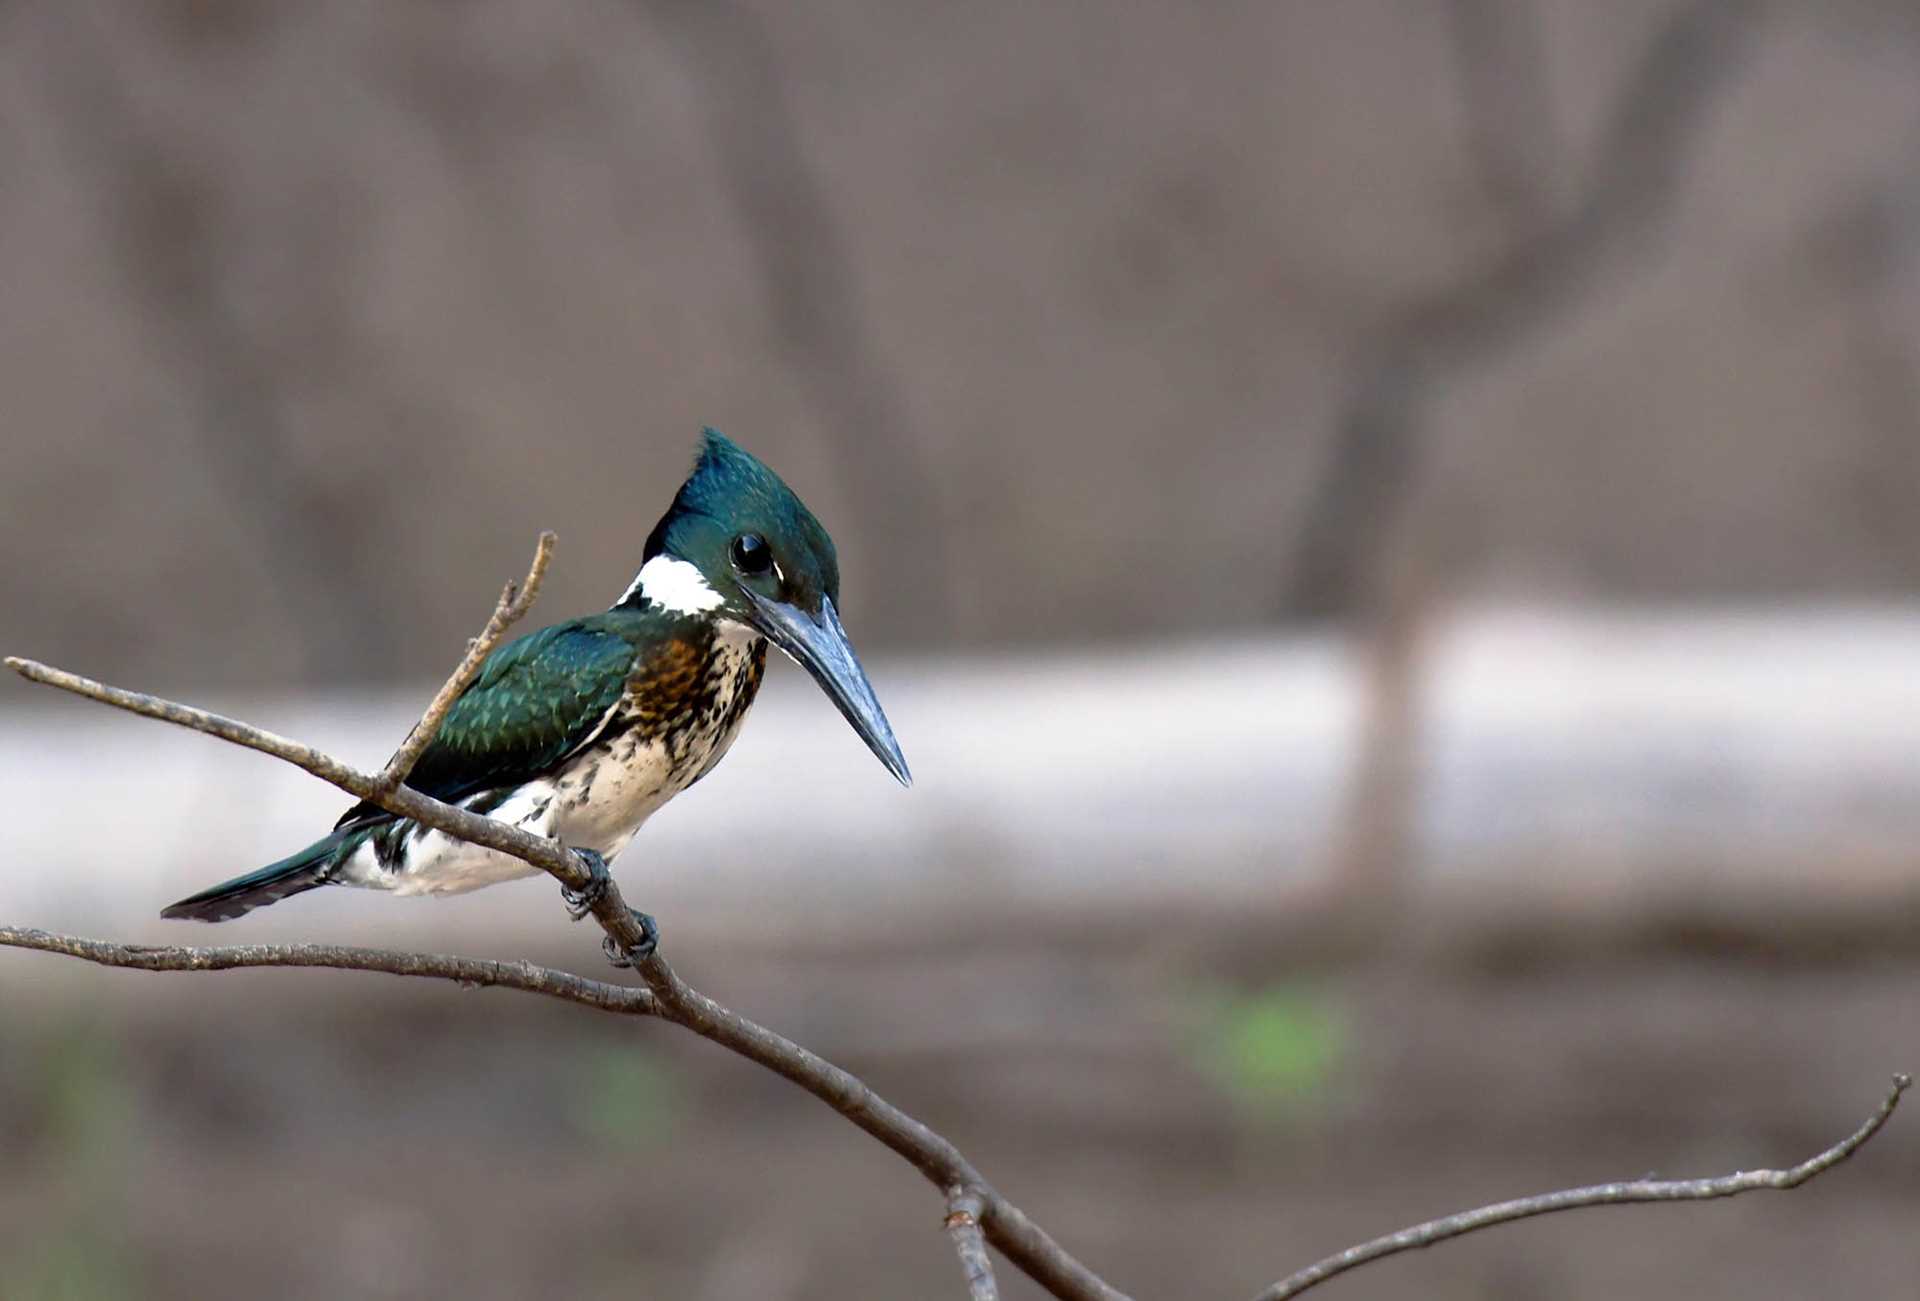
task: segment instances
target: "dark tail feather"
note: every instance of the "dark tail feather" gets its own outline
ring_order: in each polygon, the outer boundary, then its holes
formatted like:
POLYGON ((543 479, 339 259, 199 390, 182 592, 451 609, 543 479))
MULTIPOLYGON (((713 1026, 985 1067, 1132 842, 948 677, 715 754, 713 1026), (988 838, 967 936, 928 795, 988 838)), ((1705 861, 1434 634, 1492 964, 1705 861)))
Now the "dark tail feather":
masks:
POLYGON ((296 854, 220 884, 175 903, 161 911, 162 918, 217 922, 235 919, 249 912, 305 891, 327 884, 335 868, 351 847, 343 849, 348 839, 358 839, 354 831, 337 831, 296 854))

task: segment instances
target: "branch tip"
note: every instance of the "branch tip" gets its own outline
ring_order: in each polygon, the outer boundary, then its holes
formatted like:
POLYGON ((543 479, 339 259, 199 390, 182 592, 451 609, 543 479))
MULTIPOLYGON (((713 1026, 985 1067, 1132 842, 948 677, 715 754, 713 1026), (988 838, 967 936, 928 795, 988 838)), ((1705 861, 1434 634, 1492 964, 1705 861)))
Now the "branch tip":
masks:
POLYGON ((485 660, 502 640, 507 630, 531 609, 550 563, 558 536, 551 530, 543 530, 537 538, 535 552, 524 581, 508 580, 482 632, 468 641, 461 661, 443 683, 402 744, 375 779, 375 790, 383 796, 398 789, 443 725, 453 706, 476 679, 485 660))
POLYGON ((1668 1180, 1642 1179, 1565 1190, 1488 1205, 1415 1225, 1346 1249, 1285 1278, 1259 1294, 1254 1301, 1285 1301, 1352 1269, 1392 1255, 1423 1248, 1496 1225, 1547 1214, 1595 1206, 1720 1199, 1763 1189, 1792 1190, 1850 1158, 1886 1125, 1913 1079, 1905 1072, 1893 1074, 1891 1087, 1872 1115, 1845 1137, 1794 1167, 1745 1170, 1719 1177, 1668 1180))

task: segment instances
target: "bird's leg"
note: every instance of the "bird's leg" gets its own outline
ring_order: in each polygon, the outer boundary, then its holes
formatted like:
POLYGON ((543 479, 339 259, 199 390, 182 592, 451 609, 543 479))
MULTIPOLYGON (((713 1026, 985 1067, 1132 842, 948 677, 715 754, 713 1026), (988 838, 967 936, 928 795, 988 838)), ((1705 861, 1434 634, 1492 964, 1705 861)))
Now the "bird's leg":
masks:
MULTIPOLYGON (((611 880, 606 861, 601 854, 585 848, 571 848, 572 852, 587 869, 591 878, 582 890, 576 891, 563 886, 561 893, 569 915, 575 922, 586 917, 605 895, 611 880)), ((659 937, 659 927, 650 915, 630 908, 629 913, 642 933, 641 943, 623 951, 610 934, 603 941, 603 950, 612 966, 629 969, 657 951, 659 937)))
POLYGON ((604 896, 611 879, 605 858, 596 851, 573 847, 571 851, 589 873, 589 880, 584 888, 578 891, 562 885, 561 892, 569 917, 576 922, 586 917, 604 896))
POLYGON ((638 910, 629 909, 630 915, 643 934, 639 944, 623 951, 611 934, 605 937, 602 944, 603 950, 609 962, 617 968, 631 968, 655 953, 658 947, 660 931, 657 924, 651 916, 638 910))

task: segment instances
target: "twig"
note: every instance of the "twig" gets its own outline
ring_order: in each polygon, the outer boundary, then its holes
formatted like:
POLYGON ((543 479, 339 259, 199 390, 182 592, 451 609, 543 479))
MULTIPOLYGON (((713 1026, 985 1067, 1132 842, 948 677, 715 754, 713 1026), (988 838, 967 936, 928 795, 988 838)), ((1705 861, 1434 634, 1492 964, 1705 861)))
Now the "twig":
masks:
MULTIPOLYGON (((198 731, 282 759, 359 798, 373 802, 383 809, 468 841, 519 858, 551 874, 573 890, 586 887, 590 876, 585 866, 555 841, 531 834, 509 824, 436 800, 404 785, 384 790, 379 775, 363 772, 311 746, 228 717, 147 694, 119 688, 32 660, 7 656, 4 664, 24 677, 140 715, 198 731)), ((623 935, 626 948, 636 947, 643 937, 628 917, 623 935)))
POLYGON ((524 616, 535 601, 549 565, 557 538, 553 531, 541 531, 532 562, 523 583, 508 582, 480 635, 470 641, 464 658, 436 694, 423 715, 377 777, 382 789, 391 790, 403 784, 419 757, 436 736, 448 712, 476 678, 485 659, 499 643, 507 630, 524 616))
POLYGON ((1789 1168, 1746 1171, 1722 1177, 1685 1180, 1638 1180, 1597 1185, 1507 1201, 1425 1222, 1350 1248, 1291 1275, 1258 1294, 1254 1301, 1284 1301, 1351 1269, 1394 1254, 1425 1247, 1495 1225, 1551 1213, 1594 1206, 1717 1199, 1765 1189, 1792 1189, 1848 1159, 1886 1124, 1912 1080, 1908 1074, 1898 1074, 1877 1110, 1849 1136, 1804 1162, 1789 1168))
POLYGON ((652 992, 595 980, 524 961, 510 962, 457 956, 319 944, 204 947, 127 945, 24 928, 0 926, 0 946, 66 955, 103 966, 154 972, 211 971, 264 967, 341 969, 446 980, 468 987, 501 987, 546 996, 613 1013, 635 1015, 658 1015, 652 992))
POLYGON ((983 1207, 979 1197, 969 1190, 957 1187, 950 1191, 948 1203, 949 1210, 944 1224, 957 1253, 968 1288, 969 1301, 999 1301, 990 1258, 987 1253, 979 1222, 983 1207))
MULTIPOLYGON (((654 1000, 654 1014, 680 1025, 795 1082, 902 1157, 943 1191, 959 1186, 971 1190, 980 1201, 979 1224, 986 1237, 1007 1259, 1055 1296, 1072 1301, 1129 1301, 1064 1249, 1022 1211, 998 1193, 948 1140, 878 1096, 859 1078, 690 988, 657 951, 634 965, 654 1000)), ((591 880, 586 866, 557 842, 428 797, 405 785, 385 787, 380 776, 362 772, 317 749, 236 720, 146 694, 125 690, 30 660, 9 656, 4 663, 29 679, 145 716, 198 731, 280 758, 361 799, 449 835, 516 857, 548 873, 572 890, 583 891, 591 880)), ((622 953, 639 949, 646 937, 615 882, 594 897, 592 914, 622 953)), ((70 949, 37 944, 24 946, 65 953, 70 949)), ((541 550, 552 545, 543 535, 541 550)))
MULTIPOLYGON (((556 877, 571 888, 581 889, 589 882, 588 870, 556 842, 491 818, 438 801, 404 785, 384 791, 378 776, 360 771, 315 748, 235 719, 147 694, 122 689, 31 660, 7 656, 5 665, 32 681, 56 687, 146 717, 168 722, 282 759, 359 798, 371 801, 388 811, 471 842, 520 858, 556 877)), ((641 941, 638 927, 630 925, 629 949, 641 941)))

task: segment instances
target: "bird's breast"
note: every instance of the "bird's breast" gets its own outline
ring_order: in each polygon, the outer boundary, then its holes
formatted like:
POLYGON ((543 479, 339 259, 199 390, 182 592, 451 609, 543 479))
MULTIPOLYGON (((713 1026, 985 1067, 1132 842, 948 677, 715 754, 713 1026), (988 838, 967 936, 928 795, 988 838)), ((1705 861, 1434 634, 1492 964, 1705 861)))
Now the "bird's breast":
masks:
POLYGON ((624 697, 598 738, 566 764, 556 778, 554 831, 565 843, 616 855, 652 812, 710 771, 730 746, 758 690, 764 670, 765 642, 754 635, 712 635, 670 639, 644 655, 630 678, 624 697))

